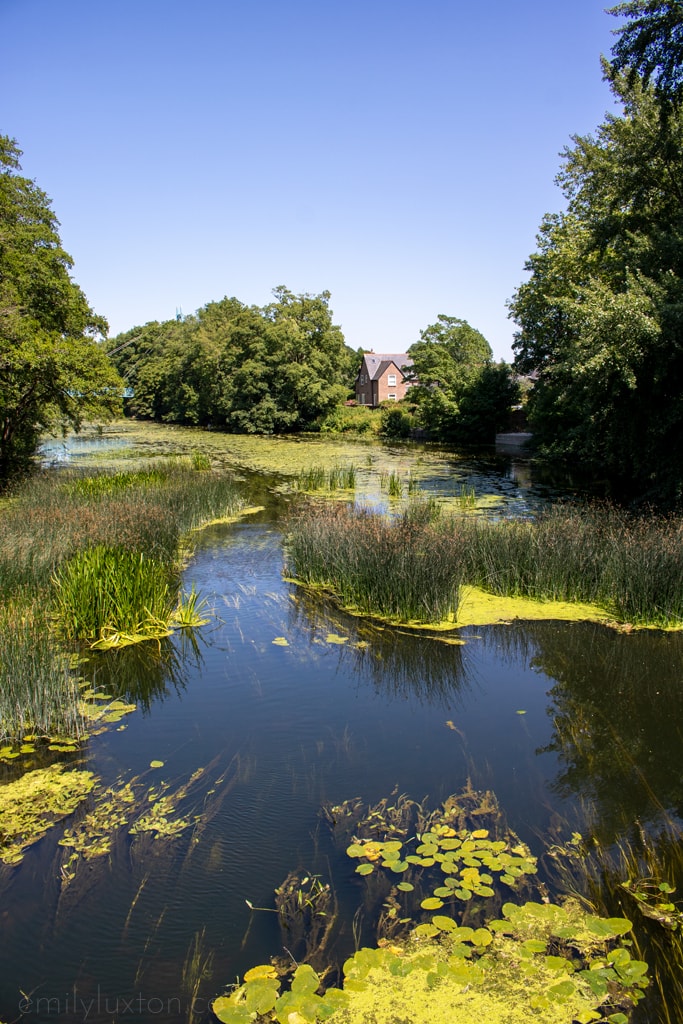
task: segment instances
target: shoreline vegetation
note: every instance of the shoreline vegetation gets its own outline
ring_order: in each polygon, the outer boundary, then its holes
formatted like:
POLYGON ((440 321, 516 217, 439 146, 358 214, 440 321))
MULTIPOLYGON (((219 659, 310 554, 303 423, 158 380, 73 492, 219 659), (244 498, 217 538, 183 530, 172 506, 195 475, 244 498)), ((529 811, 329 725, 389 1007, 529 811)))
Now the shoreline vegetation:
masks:
POLYGON ((192 458, 159 459, 127 471, 51 471, 27 481, 5 502, 0 519, 0 740, 19 744, 28 734, 79 736, 85 731, 77 661, 90 649, 105 649, 167 636, 176 629, 196 626, 207 620, 195 590, 181 594, 180 571, 189 556, 191 532, 208 524, 247 511, 232 473, 210 471, 210 461, 200 454, 192 458))
POLYGON ((393 520, 369 509, 309 502, 291 517, 287 541, 287 577, 294 582, 330 590, 346 609, 401 624, 444 629, 522 618, 590 619, 625 628, 683 629, 683 522, 674 518, 633 516, 611 505, 554 505, 532 520, 493 520, 469 514, 444 515, 434 501, 417 496, 393 520))

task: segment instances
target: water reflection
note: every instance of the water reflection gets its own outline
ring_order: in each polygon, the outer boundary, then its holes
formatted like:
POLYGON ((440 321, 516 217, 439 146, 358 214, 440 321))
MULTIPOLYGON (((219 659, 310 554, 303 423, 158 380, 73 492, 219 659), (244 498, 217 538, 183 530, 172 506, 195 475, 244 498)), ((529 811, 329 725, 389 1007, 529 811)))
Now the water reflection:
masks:
POLYGON ((588 623, 569 625, 549 622, 523 624, 502 634, 496 630, 496 643, 513 656, 522 657, 551 680, 548 713, 554 726, 551 739, 538 752, 557 754, 561 768, 552 784, 553 791, 563 797, 575 796, 591 807, 592 827, 602 842, 610 842, 624 833, 633 822, 661 824, 672 814, 683 816, 683 636, 652 631, 626 634, 588 623))
POLYGON ((470 686, 466 642, 446 634, 434 637, 424 631, 404 629, 355 618, 340 611, 330 596, 293 587, 289 618, 289 629, 305 629, 320 643, 325 632, 333 638, 327 643, 338 644, 340 670, 349 673, 381 695, 391 699, 412 700, 445 707, 453 707, 470 686))
POLYGON ((184 629, 171 637, 165 637, 157 641, 143 642, 105 652, 89 651, 79 666, 81 673, 94 689, 137 704, 147 714, 155 701, 162 701, 173 693, 177 696, 187 687, 189 675, 199 671, 203 660, 202 646, 206 647, 206 641, 197 630, 184 629))

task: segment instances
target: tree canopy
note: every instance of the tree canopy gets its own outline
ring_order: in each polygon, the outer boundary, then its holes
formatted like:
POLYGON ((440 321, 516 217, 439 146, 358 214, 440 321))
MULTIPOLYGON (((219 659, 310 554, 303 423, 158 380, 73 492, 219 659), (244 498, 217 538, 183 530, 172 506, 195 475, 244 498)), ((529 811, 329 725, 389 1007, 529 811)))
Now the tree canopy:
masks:
POLYGON ((417 402, 421 424, 434 436, 446 440, 467 443, 492 443, 497 430, 504 428, 516 392, 507 367, 493 365, 490 345, 481 333, 465 320, 440 313, 436 322, 421 331, 420 340, 410 347, 409 354, 414 361, 410 373, 416 382, 410 392, 411 398, 417 402))
POLYGON ((683 300, 683 113, 676 107, 664 112, 653 87, 619 74, 606 63, 605 70, 624 112, 619 116, 609 114, 594 136, 576 136, 565 152, 558 180, 567 200, 566 212, 546 216, 541 226, 537 249, 526 265, 530 278, 517 289, 509 308, 519 328, 514 345, 518 370, 539 376, 529 402, 531 425, 543 453, 582 468, 594 479, 606 479, 615 495, 673 501, 680 499, 683 487, 683 300))
POLYGON ((615 73, 626 72, 632 85, 638 75, 645 85, 653 81, 658 99, 666 104, 677 103, 683 94, 683 2, 679 0, 628 0, 612 7, 608 12, 615 16, 626 17, 626 21, 616 32, 618 39, 612 50, 612 68, 615 73))
POLYGON ((263 307, 247 306, 234 297, 207 304, 193 316, 134 328, 110 342, 110 355, 133 391, 128 410, 135 416, 178 423, 219 427, 233 432, 278 433, 305 429, 346 398, 355 370, 356 354, 345 345, 341 329, 332 323, 329 292, 295 295, 282 285, 274 290, 274 301, 263 307))
POLYGON ((122 384, 97 339, 107 331, 106 321, 94 314, 81 290, 70 278, 72 260, 62 247, 49 198, 32 181, 20 175, 20 152, 14 140, 0 135, 0 485, 29 466, 44 430, 79 428, 84 418, 103 418, 120 409, 122 384))

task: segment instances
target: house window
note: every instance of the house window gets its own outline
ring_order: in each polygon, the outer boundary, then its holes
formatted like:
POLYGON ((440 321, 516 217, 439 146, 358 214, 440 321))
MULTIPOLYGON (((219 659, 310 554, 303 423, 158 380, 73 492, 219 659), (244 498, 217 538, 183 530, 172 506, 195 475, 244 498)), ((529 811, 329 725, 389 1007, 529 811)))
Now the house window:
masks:
POLYGON ((394 374, 389 374, 388 377, 387 382, 388 386, 396 386, 396 375, 394 374))
POLYGON ((364 392, 360 392, 360 404, 365 406, 366 402, 366 396, 364 392))
POLYGON ((390 400, 396 400, 396 393, 391 393, 386 397, 390 400))

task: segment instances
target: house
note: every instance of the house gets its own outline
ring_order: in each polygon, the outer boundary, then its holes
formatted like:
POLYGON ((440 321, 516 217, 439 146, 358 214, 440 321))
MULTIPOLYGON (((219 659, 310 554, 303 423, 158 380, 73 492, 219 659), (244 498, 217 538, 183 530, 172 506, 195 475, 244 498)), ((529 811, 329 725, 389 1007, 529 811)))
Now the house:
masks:
POLYGON ((405 380, 403 370, 414 365, 412 360, 406 353, 394 354, 378 354, 371 351, 365 353, 355 383, 355 395, 357 404, 377 407, 382 401, 391 400, 397 401, 404 398, 412 382, 405 380))

